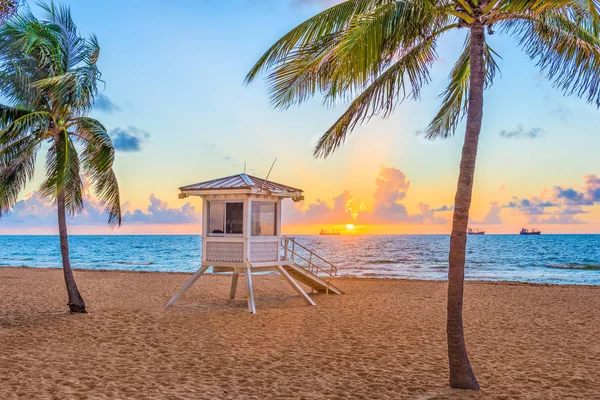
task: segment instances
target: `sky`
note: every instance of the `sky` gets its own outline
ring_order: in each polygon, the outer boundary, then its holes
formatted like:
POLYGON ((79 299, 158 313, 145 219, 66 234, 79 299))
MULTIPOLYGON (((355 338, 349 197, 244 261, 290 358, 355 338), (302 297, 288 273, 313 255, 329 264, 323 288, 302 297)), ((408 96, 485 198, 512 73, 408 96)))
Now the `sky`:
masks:
MULTIPOLYGON (((265 177, 274 158, 278 158, 269 179, 305 190, 304 203, 283 202, 283 233, 314 234, 323 229, 340 228, 344 234, 449 234, 465 123, 452 138, 432 141, 419 135, 435 114, 450 71, 462 47, 465 31, 450 32, 438 45, 439 60, 432 69, 432 82, 422 92, 420 100, 401 103, 387 120, 376 117, 354 131, 341 149, 325 160, 312 158, 314 143, 344 111, 347 104, 324 106, 319 96, 283 112, 271 109, 266 84, 260 80, 244 86, 244 77, 263 52, 282 35, 317 12, 336 3, 332 0, 112 1, 66 0, 82 35, 97 34, 101 48, 99 64, 104 82, 92 115, 107 126, 117 150, 115 166, 123 205, 123 225, 118 229, 109 229, 106 215, 91 192, 86 194, 85 211, 69 220, 71 234, 200 234, 201 199, 193 197, 179 201, 177 187, 242 172, 246 163, 248 174, 265 177)), ((471 226, 492 233, 516 233, 523 227, 540 229, 545 233, 600 233, 600 164, 598 160, 600 111, 580 99, 562 96, 511 38, 497 34, 488 37, 489 43, 502 57, 494 86, 485 92, 484 116, 471 212, 471 226)), ((37 192, 44 174, 44 155, 40 152, 35 178, 25 187, 13 209, 0 218, 0 234, 56 234, 56 208, 37 192)), ((33 13, 40 14, 36 5, 30 2, 33 13)))

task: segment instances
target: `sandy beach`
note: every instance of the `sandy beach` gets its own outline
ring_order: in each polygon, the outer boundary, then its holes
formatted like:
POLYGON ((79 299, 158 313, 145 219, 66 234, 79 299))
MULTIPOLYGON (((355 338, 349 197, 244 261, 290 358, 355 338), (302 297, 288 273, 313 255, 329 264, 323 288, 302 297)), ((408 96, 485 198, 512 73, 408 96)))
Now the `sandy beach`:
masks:
POLYGON ((258 315, 247 314, 242 279, 236 301, 226 300, 231 277, 210 275, 202 278, 173 308, 165 310, 163 305, 189 274, 91 271, 76 271, 76 277, 88 305, 89 315, 65 314, 66 295, 60 269, 0 268, 0 399, 186 399, 243 398, 264 399, 414 398, 418 399, 499 398, 563 399, 568 398, 600 398, 600 325, 600 287, 552 286, 476 282, 466 283, 465 312, 466 336, 473 366, 483 388, 479 393, 447 390, 447 369, 445 339, 445 282, 339 279, 335 283, 347 292, 341 296, 314 295, 317 307, 308 307, 279 276, 257 276, 254 280, 258 315))

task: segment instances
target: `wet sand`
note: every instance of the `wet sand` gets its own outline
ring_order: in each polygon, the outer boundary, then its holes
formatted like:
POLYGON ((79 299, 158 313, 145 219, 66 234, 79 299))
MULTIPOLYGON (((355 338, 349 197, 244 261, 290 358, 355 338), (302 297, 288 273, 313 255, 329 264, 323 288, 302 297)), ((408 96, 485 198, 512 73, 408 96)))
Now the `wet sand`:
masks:
POLYGON ((238 300, 228 301, 230 276, 205 275, 174 307, 164 310, 163 305, 190 274, 90 271, 76 271, 76 279, 87 302, 89 315, 66 314, 66 294, 60 269, 0 268, 0 399, 267 399, 352 399, 405 398, 414 399, 498 399, 529 398, 533 399, 600 398, 600 287, 552 286, 499 283, 467 283, 464 312, 466 336, 472 364, 482 387, 479 393, 447 390, 447 367, 445 337, 445 282, 369 279, 338 279, 335 283, 347 293, 341 296, 315 294, 316 307, 307 306, 280 276, 255 276, 254 284, 258 315, 247 313, 243 278, 238 287, 238 300))

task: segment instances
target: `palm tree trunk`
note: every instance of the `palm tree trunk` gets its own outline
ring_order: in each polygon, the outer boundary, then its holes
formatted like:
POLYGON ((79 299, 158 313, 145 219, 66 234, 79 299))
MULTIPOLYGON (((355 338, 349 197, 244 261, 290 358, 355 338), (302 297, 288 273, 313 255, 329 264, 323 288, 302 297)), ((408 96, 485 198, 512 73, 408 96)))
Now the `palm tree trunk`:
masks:
POLYGON ((70 264, 68 238, 66 220, 65 198, 64 191, 61 190, 58 194, 57 198, 58 220, 61 253, 63 265, 63 269, 64 277, 68 294, 68 305, 71 313, 86 313, 85 303, 77 287, 70 264))
POLYGON ((466 131, 461 160, 459 176, 455 201, 449 258, 447 312, 447 330, 448 352, 450 372, 450 386, 454 388, 478 390, 479 385, 473 372, 468 357, 464 337, 462 313, 465 259, 467 237, 466 233, 468 226, 479 137, 481 130, 483 114, 483 95, 485 74, 484 63, 485 33, 483 24, 476 24, 470 28, 470 83, 466 131))

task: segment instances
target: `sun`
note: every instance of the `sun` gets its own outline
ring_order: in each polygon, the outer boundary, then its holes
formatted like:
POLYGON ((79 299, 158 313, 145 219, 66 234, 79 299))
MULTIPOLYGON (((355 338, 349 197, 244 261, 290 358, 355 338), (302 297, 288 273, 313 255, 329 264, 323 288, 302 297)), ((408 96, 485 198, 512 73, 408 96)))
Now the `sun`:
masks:
POLYGON ((346 227, 347 230, 352 230, 356 227, 352 224, 347 224, 346 227))

